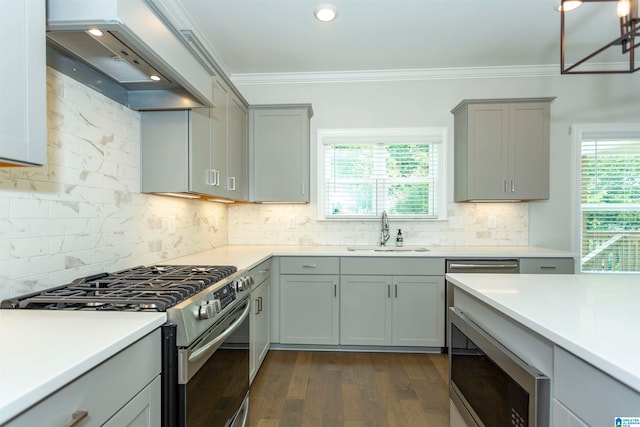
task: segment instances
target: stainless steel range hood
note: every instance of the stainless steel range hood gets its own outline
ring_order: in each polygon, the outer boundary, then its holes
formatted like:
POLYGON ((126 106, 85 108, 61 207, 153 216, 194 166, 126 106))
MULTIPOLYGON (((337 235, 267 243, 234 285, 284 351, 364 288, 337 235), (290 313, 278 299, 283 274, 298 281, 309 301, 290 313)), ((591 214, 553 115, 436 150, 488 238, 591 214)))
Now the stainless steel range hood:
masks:
POLYGON ((182 109, 207 106, 213 106, 212 83, 212 70, 192 53, 178 31, 157 13, 148 0, 48 0, 47 13, 47 64, 52 67, 84 83, 114 100, 134 110, 153 110, 182 109))

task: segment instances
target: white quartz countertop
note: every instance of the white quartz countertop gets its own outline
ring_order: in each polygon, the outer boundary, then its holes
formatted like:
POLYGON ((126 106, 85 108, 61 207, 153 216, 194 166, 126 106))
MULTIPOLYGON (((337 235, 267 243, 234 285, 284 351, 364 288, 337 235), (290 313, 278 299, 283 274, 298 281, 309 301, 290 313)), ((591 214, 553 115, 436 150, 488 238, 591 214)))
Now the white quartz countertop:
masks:
POLYGON ((619 381, 640 392, 640 320, 639 312, 640 296, 640 274, 612 275, 585 274, 567 275, 510 275, 488 274, 447 274, 447 280, 482 301, 596 367, 619 381))
MULTIPOLYGON (((198 264, 221 265, 234 265, 241 269, 247 269, 252 267, 272 256, 325 256, 396 257, 433 257, 456 258, 519 258, 523 257, 542 258, 574 257, 575 253, 544 248, 524 246, 424 246, 429 251, 404 251, 400 252, 388 251, 381 252, 370 250, 349 250, 347 246, 292 246, 230 245, 186 256, 165 261, 164 264, 198 264)), ((357 248, 362 248, 362 246, 353 246, 357 248)))
POLYGON ((73 311, 17 310, 0 310, 0 424, 4 423, 126 347, 143 337, 166 322, 166 313, 96 312, 73 311))

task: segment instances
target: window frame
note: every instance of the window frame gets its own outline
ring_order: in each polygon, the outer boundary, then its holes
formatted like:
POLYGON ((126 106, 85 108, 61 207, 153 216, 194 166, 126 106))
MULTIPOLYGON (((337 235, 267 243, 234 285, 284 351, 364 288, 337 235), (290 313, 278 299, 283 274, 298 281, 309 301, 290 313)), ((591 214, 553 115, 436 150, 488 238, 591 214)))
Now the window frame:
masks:
POLYGON ((602 138, 637 138, 640 133, 640 123, 608 123, 606 124, 577 124, 571 126, 573 163, 572 170, 573 181, 571 201, 572 200, 571 230, 572 240, 571 247, 578 257, 576 261, 577 268, 577 272, 583 274, 637 274, 637 272, 615 271, 582 271, 582 206, 581 201, 582 143, 585 136, 592 138, 602 134, 602 138))
POLYGON ((438 221, 447 219, 447 191, 446 178, 448 141, 447 139, 447 127, 409 127, 405 128, 359 128, 337 129, 317 129, 317 136, 317 220, 322 221, 379 221, 379 216, 342 215, 338 217, 328 217, 325 213, 325 147, 331 143, 325 143, 325 139, 342 139, 351 143, 363 142, 368 144, 378 142, 386 143, 393 142, 429 143, 430 142, 440 144, 437 153, 437 180, 436 217, 401 215, 389 215, 389 217, 404 221, 438 221))

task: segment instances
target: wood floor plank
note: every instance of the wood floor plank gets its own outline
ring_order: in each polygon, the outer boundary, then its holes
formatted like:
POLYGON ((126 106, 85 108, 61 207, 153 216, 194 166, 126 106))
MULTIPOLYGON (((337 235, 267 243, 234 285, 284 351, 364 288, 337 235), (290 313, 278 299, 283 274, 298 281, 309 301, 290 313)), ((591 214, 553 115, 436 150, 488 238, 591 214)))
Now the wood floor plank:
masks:
POLYGON ((448 373, 447 355, 425 354, 338 352, 270 351, 251 387, 249 413, 249 427, 408 427, 412 426, 429 427, 449 426, 448 373))

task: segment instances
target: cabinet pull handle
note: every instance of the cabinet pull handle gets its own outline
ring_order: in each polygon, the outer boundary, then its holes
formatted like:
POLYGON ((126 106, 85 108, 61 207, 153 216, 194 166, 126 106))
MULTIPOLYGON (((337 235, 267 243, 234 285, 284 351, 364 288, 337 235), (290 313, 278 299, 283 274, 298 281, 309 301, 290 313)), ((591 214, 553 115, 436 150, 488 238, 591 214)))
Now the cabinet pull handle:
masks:
POLYGON ((395 298, 399 297, 398 296, 398 285, 396 284, 394 284, 395 290, 395 298))
POLYGON ((546 266, 542 265, 544 266, 540 266, 540 269, 556 269, 556 266, 546 266))
POLYGON ((236 178, 234 177, 229 177, 228 180, 228 190, 231 191, 235 191, 236 189, 236 178))
POLYGON ((259 312, 260 314, 263 310, 262 299, 263 301, 262 297, 258 297, 259 303, 259 312))
POLYGON ((77 426, 80 422, 81 421, 88 416, 88 411, 76 411, 74 412, 73 412, 71 421, 70 421, 63 427, 72 427, 77 426))
POLYGON ((515 183, 513 179, 511 181, 511 192, 515 192, 515 183))
POLYGON ((259 298, 256 298, 255 301, 255 310, 254 314, 256 314, 256 315, 260 313, 260 309, 259 298))
POLYGON ((392 297, 391 296, 391 286, 390 284, 386 285, 388 286, 388 298, 392 297))
POLYGON ((317 265, 315 264, 303 264, 302 267, 305 268, 317 268, 317 265))
POLYGON ((303 181, 301 184, 301 194, 304 195, 305 195, 305 184, 303 181))
POLYGON ((508 190, 507 189, 507 181, 506 178, 503 182, 503 191, 505 194, 508 190))
POLYGON ((220 172, 219 170, 215 170, 215 178, 214 185, 216 186, 220 186, 220 172))
POLYGON ((270 270, 269 269, 265 269, 263 270, 259 270, 258 273, 263 274, 268 274, 270 270))
POLYGON ((337 284, 335 283, 333 284, 334 292, 334 297, 337 297, 337 284))

